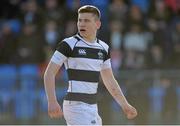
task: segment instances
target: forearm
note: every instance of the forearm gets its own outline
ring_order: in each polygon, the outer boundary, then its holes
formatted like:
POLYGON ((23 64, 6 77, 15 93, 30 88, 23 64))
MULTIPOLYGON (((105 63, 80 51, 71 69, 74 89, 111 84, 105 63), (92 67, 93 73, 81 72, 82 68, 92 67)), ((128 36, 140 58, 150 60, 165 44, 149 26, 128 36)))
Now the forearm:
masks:
POLYGON ((55 84, 55 75, 52 73, 45 72, 44 77, 44 82, 45 90, 48 101, 48 102, 52 102, 58 100, 56 99, 55 84))
POLYGON ((118 82, 115 80, 114 76, 112 79, 108 79, 104 81, 104 83, 107 89, 110 93, 120 106, 123 106, 127 104, 128 103, 119 85, 118 86, 118 82))

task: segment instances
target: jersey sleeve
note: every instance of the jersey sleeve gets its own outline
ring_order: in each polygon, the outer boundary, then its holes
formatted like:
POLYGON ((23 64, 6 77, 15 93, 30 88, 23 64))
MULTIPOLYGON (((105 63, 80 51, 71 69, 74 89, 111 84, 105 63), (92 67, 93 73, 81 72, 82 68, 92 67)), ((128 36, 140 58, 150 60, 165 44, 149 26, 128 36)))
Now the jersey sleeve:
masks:
POLYGON ((51 59, 51 61, 59 65, 62 65, 67 58, 70 57, 70 56, 72 52, 72 50, 68 44, 64 41, 63 41, 59 43, 56 49, 56 50, 53 55, 51 59))
POLYGON ((68 43, 67 43, 64 41, 63 41, 59 43, 56 49, 57 51, 61 53, 68 58, 68 56, 69 58, 72 53, 72 50, 68 43))
POLYGON ((104 61, 101 67, 101 70, 109 68, 111 68, 111 64, 110 55, 110 49, 108 47, 108 52, 106 53, 104 61))

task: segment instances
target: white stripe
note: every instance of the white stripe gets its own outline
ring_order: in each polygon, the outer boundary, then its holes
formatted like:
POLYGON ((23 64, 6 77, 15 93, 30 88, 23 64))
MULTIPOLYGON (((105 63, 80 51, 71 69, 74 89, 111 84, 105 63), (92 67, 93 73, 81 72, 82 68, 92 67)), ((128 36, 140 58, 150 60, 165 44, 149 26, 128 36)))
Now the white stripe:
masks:
POLYGON ((92 94, 97 93, 97 91, 98 83, 87 82, 79 81, 69 81, 68 93, 69 92, 79 93, 83 93, 92 94))
POLYGON ((103 61, 101 60, 95 59, 81 58, 69 58, 68 61, 68 68, 77 69, 83 70, 96 71, 100 71, 101 69, 101 65, 103 65, 103 61))
POLYGON ((102 64, 101 69, 102 71, 104 69, 111 68, 111 62, 109 58, 108 60, 107 60, 102 64))
POLYGON ((76 45, 75 47, 84 47, 94 49, 104 49, 100 44, 96 43, 92 45, 89 44, 82 41, 79 41, 76 45))
POLYGON ((67 57, 63 55, 63 54, 58 51, 55 51, 53 55, 54 56, 52 56, 50 61, 51 61, 59 65, 62 65, 67 58, 67 57))

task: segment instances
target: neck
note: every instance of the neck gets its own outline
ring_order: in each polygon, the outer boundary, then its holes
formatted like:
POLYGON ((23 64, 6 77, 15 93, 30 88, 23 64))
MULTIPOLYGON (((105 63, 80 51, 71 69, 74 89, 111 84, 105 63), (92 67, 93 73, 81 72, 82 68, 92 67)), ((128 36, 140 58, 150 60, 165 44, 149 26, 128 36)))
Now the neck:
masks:
POLYGON ((84 37, 82 38, 88 42, 94 43, 93 42, 95 41, 96 37, 97 36, 93 36, 89 37, 84 37))
POLYGON ((82 36, 79 34, 85 41, 92 43, 96 40, 96 35, 90 36, 82 36))

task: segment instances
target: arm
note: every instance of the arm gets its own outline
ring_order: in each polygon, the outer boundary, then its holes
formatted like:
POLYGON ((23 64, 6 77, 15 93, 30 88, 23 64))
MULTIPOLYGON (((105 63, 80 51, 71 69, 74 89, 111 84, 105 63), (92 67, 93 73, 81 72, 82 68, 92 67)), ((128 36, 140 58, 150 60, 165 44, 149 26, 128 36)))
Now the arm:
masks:
POLYGON ((60 106, 57 101, 55 89, 55 77, 58 71, 62 65, 67 59, 70 56, 71 52, 72 51, 70 46, 64 41, 63 41, 59 43, 57 48, 56 49, 56 50, 51 58, 51 59, 46 69, 44 76, 44 84, 47 97, 48 101, 48 113, 51 118, 58 118, 62 116, 63 114, 60 106))
POLYGON ((52 102, 57 101, 56 97, 55 88, 55 77, 57 73, 60 68, 60 66, 52 62, 50 62, 47 67, 44 75, 44 84, 47 97, 48 101, 48 102, 52 102))
POLYGON ((56 64, 51 61, 50 61, 46 69, 44 76, 44 84, 47 97, 48 103, 48 113, 51 118, 58 118, 62 116, 62 111, 60 106, 57 101, 55 89, 55 77, 57 73, 61 66, 56 64))
POLYGON ((122 92, 120 87, 115 79, 111 68, 109 68, 101 70, 101 76, 105 86, 106 86, 107 89, 113 97, 122 108, 128 119, 132 119, 137 116, 137 112, 135 108, 130 105, 123 94, 123 92, 122 92))

